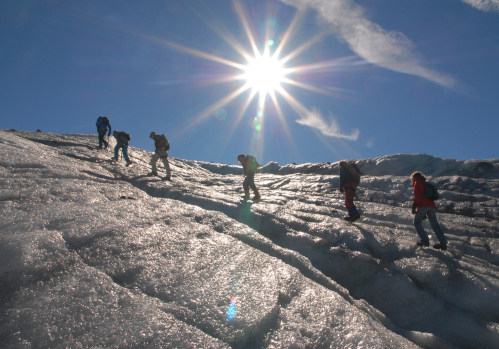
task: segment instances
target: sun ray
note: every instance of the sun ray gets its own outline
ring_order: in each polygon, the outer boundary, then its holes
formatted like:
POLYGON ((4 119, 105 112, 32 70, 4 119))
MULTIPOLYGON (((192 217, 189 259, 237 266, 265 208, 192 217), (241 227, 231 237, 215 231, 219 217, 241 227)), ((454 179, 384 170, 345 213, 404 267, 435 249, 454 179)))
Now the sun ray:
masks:
POLYGON ((350 69, 355 66, 370 64, 364 60, 359 60, 354 57, 343 57, 343 58, 325 61, 312 63, 312 64, 291 67, 286 69, 288 74, 299 73, 310 73, 335 72, 342 71, 348 68, 350 69))
POLYGON ((243 57, 247 62, 251 57, 250 53, 246 50, 240 42, 233 36, 229 30, 222 26, 220 22, 209 21, 204 21, 217 35, 225 41, 243 57))
POLYGON ((164 45, 174 49, 180 52, 183 52, 195 56, 209 60, 229 66, 239 69, 244 69, 245 67, 243 64, 226 59, 213 54, 212 54, 199 50, 179 44, 171 41, 161 40, 160 39, 160 43, 164 45))
MULTIPOLYGON (((271 95, 271 99, 275 108, 280 122, 283 128, 286 135, 292 140, 292 136, 287 123, 281 107, 278 101, 275 93, 274 93, 272 94, 271 95)), ((281 88, 276 91, 281 94, 282 94, 280 90, 283 88, 281 88)))
POLYGON ((284 89, 280 89, 279 92, 293 109, 294 109, 297 114, 302 117, 306 115, 309 111, 307 108, 296 99, 284 89))
POLYGON ((250 88, 244 85, 239 88, 228 95, 225 96, 206 108, 195 116, 179 133, 183 133, 187 131, 200 123, 209 116, 213 114, 217 110, 225 106, 244 92, 250 88))
MULTIPOLYGON (((296 13, 286 31, 279 45, 275 51, 274 54, 277 58, 278 57, 280 56, 283 49, 290 39, 297 30, 299 24, 302 21, 305 11, 306 10, 302 9, 296 13)), ((283 63, 287 62, 284 59, 283 63)))
POLYGON ((326 32, 321 32, 315 36, 311 39, 304 43, 300 46, 284 57, 280 60, 285 64, 286 63, 303 52, 311 47, 321 41, 326 34, 326 32))
POLYGON ((249 41, 253 51, 253 53, 255 56, 260 53, 259 52, 253 35, 247 18, 245 10, 242 5, 239 1, 235 1, 234 5, 235 7, 236 12, 238 15, 240 19, 249 41))
POLYGON ((333 91, 327 90, 326 89, 315 86, 294 80, 290 79, 286 79, 282 82, 287 84, 296 86, 310 91, 326 95, 332 96, 336 96, 338 94, 333 93, 333 91))
POLYGON ((231 128, 226 138, 225 139, 225 143, 224 147, 226 147, 228 144, 237 127, 240 123, 248 109, 251 102, 254 98, 256 94, 256 92, 250 92, 247 97, 246 100, 240 108, 233 121, 232 124, 231 128))

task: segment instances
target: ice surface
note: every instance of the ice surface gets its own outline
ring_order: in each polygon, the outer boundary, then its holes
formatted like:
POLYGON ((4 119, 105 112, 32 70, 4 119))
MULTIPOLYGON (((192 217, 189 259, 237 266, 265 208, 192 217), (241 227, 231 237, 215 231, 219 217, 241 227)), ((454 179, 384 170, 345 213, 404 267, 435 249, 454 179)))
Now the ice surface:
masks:
POLYGON ((242 174, 241 167, 171 158, 172 182, 148 176, 150 153, 131 147, 130 154, 135 163, 131 168, 110 162, 111 152, 96 149, 97 135, 64 135, 0 130, 0 315, 0 347, 19 348, 60 347, 131 347, 356 348, 498 348, 499 339, 499 228, 499 160, 450 161, 425 155, 394 155, 358 161, 364 174, 356 199, 363 218, 354 224, 344 222, 344 198, 336 189, 339 183, 337 164, 263 165, 256 178, 263 200, 258 203, 242 203, 242 174), (409 175, 416 170, 424 171, 438 185, 442 198, 438 203, 440 220, 450 245, 446 252, 414 247, 417 240, 410 210, 412 191, 409 175))

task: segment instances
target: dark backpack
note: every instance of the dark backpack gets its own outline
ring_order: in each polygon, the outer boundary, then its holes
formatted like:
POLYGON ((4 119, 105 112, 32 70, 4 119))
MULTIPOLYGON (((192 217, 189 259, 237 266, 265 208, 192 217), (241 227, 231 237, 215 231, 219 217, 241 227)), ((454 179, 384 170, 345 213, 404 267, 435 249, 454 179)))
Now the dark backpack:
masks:
POLYGON ((97 127, 104 127, 109 126, 109 119, 107 117, 103 117, 101 116, 99 117, 98 118, 96 124, 97 127))
POLYGON ((426 181, 424 181, 424 196, 429 199, 434 201, 435 200, 439 199, 439 194, 437 189, 435 185, 430 182, 426 181))
POLYGON ((351 164, 353 169, 355 170, 355 173, 352 173, 352 175, 354 179, 355 183, 357 183, 357 186, 360 182, 360 178, 362 174, 358 166, 355 162, 352 162, 351 164))
POLYGON ((162 135, 161 135, 164 140, 165 144, 165 148, 167 152, 168 150, 169 152, 170 146, 169 142, 164 134, 162 135))
POLYGON ((103 125, 103 117, 98 117, 97 121, 96 122, 96 126, 98 127, 102 127, 103 125))
POLYGON ((354 162, 348 162, 341 168, 344 168, 344 170, 340 169, 340 177, 343 176, 342 182, 353 182, 357 184, 357 186, 360 182, 360 178, 362 174, 359 169, 358 165, 354 162))

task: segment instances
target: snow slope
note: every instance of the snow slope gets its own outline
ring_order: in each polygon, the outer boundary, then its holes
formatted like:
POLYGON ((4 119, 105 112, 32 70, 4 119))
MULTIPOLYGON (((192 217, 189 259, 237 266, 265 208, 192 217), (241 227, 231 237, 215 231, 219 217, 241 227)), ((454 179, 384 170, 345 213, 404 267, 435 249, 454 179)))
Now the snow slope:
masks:
POLYGON ((111 152, 96 149, 96 135, 66 135, 0 130, 0 347, 19 348, 155 347, 314 348, 499 348, 499 225, 499 160, 463 161, 438 159, 427 155, 394 155, 358 161, 364 175, 356 199, 364 217, 355 225, 344 222, 343 196, 336 190, 339 182, 337 164, 265 165, 255 179, 264 200, 258 203, 242 203, 241 167, 171 158, 172 183, 148 176, 150 152, 132 148, 129 153, 136 164, 129 168, 110 162, 111 152), (417 240, 410 210, 412 191, 409 176, 415 169, 427 173, 440 189, 439 216, 450 245, 446 252, 414 247, 417 240))

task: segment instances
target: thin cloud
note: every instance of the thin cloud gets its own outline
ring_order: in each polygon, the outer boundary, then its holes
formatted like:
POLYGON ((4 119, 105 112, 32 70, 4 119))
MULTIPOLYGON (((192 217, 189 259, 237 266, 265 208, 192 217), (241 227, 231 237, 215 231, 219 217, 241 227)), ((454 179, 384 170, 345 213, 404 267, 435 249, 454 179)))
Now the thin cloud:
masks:
POLYGON ((499 0, 461 0, 464 2, 468 4, 477 9, 484 11, 499 11, 499 0))
POLYGON ((363 9, 351 0, 280 0, 287 4, 299 8, 307 6, 316 10, 322 20, 328 24, 350 47, 356 54, 371 63, 390 70, 422 77, 439 85, 452 89, 457 87, 457 81, 452 77, 426 67, 422 63, 422 59, 415 50, 413 44, 404 34, 397 32, 389 32, 366 18, 363 9))
POLYGON ((302 117, 296 121, 297 123, 316 129, 324 135, 328 137, 342 138, 355 141, 358 140, 359 134, 359 130, 355 129, 350 135, 341 133, 336 121, 337 120, 331 119, 328 123, 321 114, 320 111, 314 108, 314 109, 300 115, 302 117))

